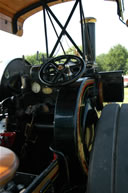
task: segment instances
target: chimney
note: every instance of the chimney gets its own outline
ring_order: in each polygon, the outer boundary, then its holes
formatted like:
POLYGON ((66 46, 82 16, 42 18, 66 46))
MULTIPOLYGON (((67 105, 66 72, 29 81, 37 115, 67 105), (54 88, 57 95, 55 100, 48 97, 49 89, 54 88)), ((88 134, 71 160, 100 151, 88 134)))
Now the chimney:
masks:
POLYGON ((96 57, 95 44, 95 27, 96 19, 92 17, 88 17, 84 19, 83 22, 83 28, 85 36, 84 39, 84 45, 85 53, 86 57, 85 57, 87 60, 87 64, 95 64, 96 57))

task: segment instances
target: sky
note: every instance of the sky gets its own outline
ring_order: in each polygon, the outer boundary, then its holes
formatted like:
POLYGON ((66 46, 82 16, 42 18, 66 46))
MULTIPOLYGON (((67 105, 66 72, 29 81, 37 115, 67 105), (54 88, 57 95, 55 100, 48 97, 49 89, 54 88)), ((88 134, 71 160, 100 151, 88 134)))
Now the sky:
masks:
MULTIPOLYGON (((112 47, 118 44, 122 45, 128 49, 128 43, 127 39, 128 35, 128 28, 124 24, 120 22, 117 13, 117 6, 115 2, 109 2, 102 0, 83 0, 83 5, 85 17, 95 17, 97 20, 95 28, 96 28, 96 55, 99 55, 103 53, 107 53, 110 49, 112 47)), ((22 57, 22 55, 30 55, 34 54, 38 51, 41 52, 45 52, 45 45, 44 32, 42 16, 44 14, 41 12, 34 15, 25 21, 24 26, 24 32, 22 37, 18 37, 14 35, 8 34, 10 33, 0 31, 0 61, 9 60, 18 57, 22 57)), ((80 33, 80 20, 77 11, 72 20, 68 29, 66 30, 71 31, 72 36, 76 38, 77 45, 81 45, 81 41, 79 33, 80 33)), ((60 19, 62 19, 63 25, 65 21, 65 14, 69 12, 72 6, 71 1, 62 5, 53 6, 52 8, 60 19)), ((50 37, 49 43, 50 41, 51 45, 55 40, 53 31, 51 29, 48 29, 50 37)), ((67 48, 73 46, 69 44, 71 43, 67 43, 67 48)), ((52 47, 49 48, 52 49, 52 47)))

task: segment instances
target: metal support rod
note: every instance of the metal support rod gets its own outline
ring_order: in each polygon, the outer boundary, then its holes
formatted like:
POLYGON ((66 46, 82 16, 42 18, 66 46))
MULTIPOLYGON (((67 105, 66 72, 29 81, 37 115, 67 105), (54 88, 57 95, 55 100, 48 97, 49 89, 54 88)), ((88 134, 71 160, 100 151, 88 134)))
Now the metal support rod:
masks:
POLYGON ((62 31, 53 49, 50 55, 50 57, 52 57, 59 42, 63 34, 65 34, 67 36, 74 46, 78 51, 83 58, 83 54, 79 48, 73 40, 66 30, 66 28, 72 16, 79 1, 80 0, 77 0, 75 3, 75 4, 66 22, 64 26, 63 26, 57 18, 53 13, 49 7, 47 6, 46 5, 47 9, 57 23, 60 27, 62 30, 62 31))
MULTIPOLYGON (((52 20, 48 11, 47 9, 47 13, 50 21, 54 30, 57 37, 58 38, 59 38, 58 34, 52 20)), ((62 41, 59 42, 64 54, 66 54, 63 46, 61 42, 62 41)))
POLYGON ((85 46, 85 42, 84 44, 85 40, 85 39, 84 35, 85 37, 84 33, 83 24, 84 14, 81 0, 79 0, 80 10, 80 14, 81 28, 81 34, 82 42, 83 54, 83 58, 85 62, 85 53, 86 55, 85 46))
POLYGON ((44 7, 43 12, 44 20, 44 24, 45 38, 46 47, 46 51, 47 59, 49 57, 48 46, 48 42, 47 31, 46 18, 46 12, 45 14, 46 11, 44 6, 43 9, 44 7))

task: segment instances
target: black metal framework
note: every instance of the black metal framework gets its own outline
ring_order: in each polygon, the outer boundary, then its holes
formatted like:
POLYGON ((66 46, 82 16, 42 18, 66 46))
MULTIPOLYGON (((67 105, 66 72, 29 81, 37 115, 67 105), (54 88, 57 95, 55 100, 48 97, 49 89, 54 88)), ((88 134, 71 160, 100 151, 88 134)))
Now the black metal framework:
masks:
POLYGON ((13 33, 16 34, 18 30, 17 28, 17 24, 18 18, 22 15, 23 15, 31 10, 41 6, 43 7, 44 28, 45 37, 46 49, 47 58, 49 58, 53 57, 56 50, 59 44, 60 44, 61 47, 65 55, 65 52, 63 46, 61 42, 63 35, 67 35, 66 36, 70 41, 82 58, 85 60, 85 53, 84 38, 84 34, 82 21, 84 20, 84 14, 81 0, 75 0, 71 11, 64 25, 62 25, 58 18, 55 15, 51 9, 48 5, 49 2, 41 0, 41 1, 38 2, 26 8, 15 14, 14 18, 13 19, 13 33), (80 19, 81 23, 81 34, 82 46, 82 50, 80 50, 80 49, 77 45, 73 39, 67 31, 66 29, 76 9, 79 4, 80 19), (48 39, 47 22, 46 13, 48 16, 55 33, 57 37, 57 40, 51 52, 52 53, 49 53, 49 49, 48 44, 49 44, 48 39), (54 25, 53 20, 58 24, 58 25, 61 29, 61 34, 60 32, 59 36, 54 25))
MULTIPOLYGON (((83 44, 84 38, 83 29, 82 20, 84 19, 84 15, 83 11, 82 4, 81 0, 76 0, 68 17, 64 25, 64 27, 61 23, 47 4, 45 4, 45 6, 43 6, 44 13, 46 9, 48 16, 50 20, 54 30, 57 37, 57 40, 50 54, 48 52, 48 41, 46 41, 46 46, 47 56, 50 58, 54 56, 55 50, 56 50, 58 45, 60 44, 61 47, 65 55, 65 52, 61 42, 61 40, 64 34, 65 35, 66 35, 68 39, 69 39, 72 44, 76 49, 83 59, 85 60, 85 53, 84 42, 83 44), (80 15, 81 27, 82 44, 83 49, 82 52, 70 35, 67 31, 66 29, 75 11, 78 4, 79 4, 80 15), (58 25, 61 29, 61 31, 60 35, 58 35, 54 25, 52 21, 53 18, 54 20, 58 25)), ((45 39, 48 40, 47 34, 46 17, 44 17, 45 35, 45 39)))

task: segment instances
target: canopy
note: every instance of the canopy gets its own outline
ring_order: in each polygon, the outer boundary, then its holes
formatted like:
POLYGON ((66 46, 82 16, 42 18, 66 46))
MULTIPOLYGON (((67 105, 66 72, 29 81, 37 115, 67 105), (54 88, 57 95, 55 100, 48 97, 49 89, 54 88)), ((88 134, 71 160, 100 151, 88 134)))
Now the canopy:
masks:
POLYGON ((26 19, 36 13, 43 9, 46 3, 49 6, 69 1, 73 1, 71 0, 0 0, 0 30, 2 30, 10 33, 15 34, 19 36, 22 36, 23 30, 23 24, 26 19))

